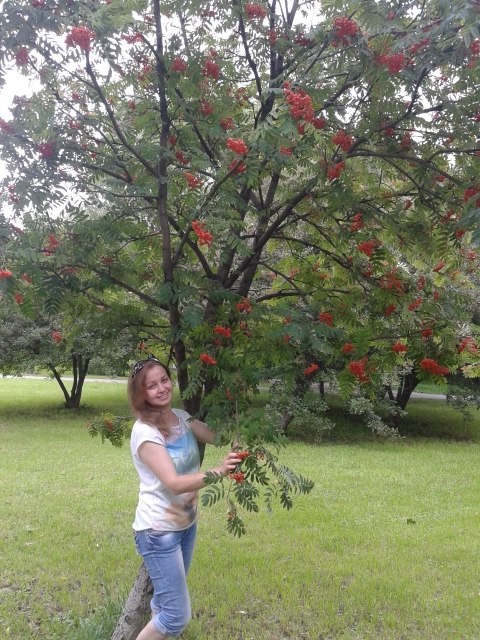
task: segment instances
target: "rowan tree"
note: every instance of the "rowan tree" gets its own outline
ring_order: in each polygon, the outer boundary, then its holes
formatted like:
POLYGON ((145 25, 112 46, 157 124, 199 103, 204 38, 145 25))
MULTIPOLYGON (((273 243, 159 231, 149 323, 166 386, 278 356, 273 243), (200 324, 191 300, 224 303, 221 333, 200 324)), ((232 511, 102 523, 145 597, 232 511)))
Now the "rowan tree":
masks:
MULTIPOLYGON (((346 398, 354 396, 352 411, 363 412, 376 429, 371 399, 396 371, 412 386, 420 375, 440 379, 460 365, 476 371, 477 348, 471 326, 473 273, 478 266, 476 222, 480 204, 477 88, 480 50, 478 2, 411 1, 315 2, 170 1, 5 2, 0 20, 2 70, 12 65, 39 84, 30 96, 15 98, 10 118, 0 121, 0 145, 9 167, 2 190, 28 234, 9 245, 5 265, 13 291, 20 273, 15 266, 17 259, 37 264, 44 280, 61 269, 71 269, 68 282, 54 289, 58 299, 74 290, 121 315, 123 303, 138 311, 153 344, 175 362, 184 405, 193 415, 207 410, 211 424, 238 424, 238 408, 266 375, 289 381, 335 379, 346 398), (53 235, 55 250, 47 250, 53 235)), ((50 305, 54 294, 44 286, 45 303, 50 305)), ((244 419, 245 433, 251 433, 252 420, 244 419)))

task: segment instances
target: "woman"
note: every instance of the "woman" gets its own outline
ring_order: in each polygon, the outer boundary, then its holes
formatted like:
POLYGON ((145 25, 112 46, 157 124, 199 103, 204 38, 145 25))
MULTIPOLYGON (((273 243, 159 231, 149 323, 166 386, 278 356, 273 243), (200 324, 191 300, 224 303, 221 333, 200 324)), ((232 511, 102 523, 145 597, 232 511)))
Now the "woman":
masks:
MULTIPOLYGON (((137 550, 143 558, 153 585, 154 593, 151 603, 152 619, 140 633, 136 640, 161 640, 179 636, 191 618, 190 599, 186 582, 186 578, 193 554, 196 532, 198 490, 205 486, 205 473, 200 471, 200 461, 197 442, 214 443, 214 433, 200 420, 192 420, 186 411, 171 408, 173 385, 168 367, 150 355, 133 366, 128 385, 128 394, 131 407, 137 418, 131 434, 131 449, 134 463, 140 478, 139 500, 133 525, 137 550)), ((240 461, 236 453, 230 452, 219 465, 210 471, 224 476, 231 472, 240 461)))

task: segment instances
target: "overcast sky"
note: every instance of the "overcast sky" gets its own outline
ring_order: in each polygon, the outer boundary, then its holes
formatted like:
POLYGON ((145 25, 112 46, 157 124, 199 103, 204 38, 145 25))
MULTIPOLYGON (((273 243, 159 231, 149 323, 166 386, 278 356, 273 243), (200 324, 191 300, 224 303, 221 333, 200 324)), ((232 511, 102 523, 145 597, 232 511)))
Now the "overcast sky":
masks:
MULTIPOLYGON (((0 91, 0 117, 8 121, 11 119, 11 114, 9 108, 15 95, 27 95, 30 90, 30 84, 27 78, 18 73, 14 68, 7 73, 6 79, 6 83, 0 91)), ((0 176, 5 172, 5 166, 1 157, 1 146, 0 148, 0 176)))

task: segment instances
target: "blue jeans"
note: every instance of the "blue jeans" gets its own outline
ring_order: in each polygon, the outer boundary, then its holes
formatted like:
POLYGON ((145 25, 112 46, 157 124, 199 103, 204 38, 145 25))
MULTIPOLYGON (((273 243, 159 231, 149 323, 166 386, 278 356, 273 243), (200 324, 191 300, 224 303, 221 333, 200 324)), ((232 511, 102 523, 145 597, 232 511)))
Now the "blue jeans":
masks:
POLYGON ((187 586, 186 578, 192 559, 196 536, 197 523, 184 530, 169 532, 160 532, 151 529, 135 532, 135 542, 138 553, 142 556, 154 588, 154 593, 151 603, 153 625, 158 632, 175 637, 179 636, 188 624, 191 618, 191 611, 190 598, 187 586))

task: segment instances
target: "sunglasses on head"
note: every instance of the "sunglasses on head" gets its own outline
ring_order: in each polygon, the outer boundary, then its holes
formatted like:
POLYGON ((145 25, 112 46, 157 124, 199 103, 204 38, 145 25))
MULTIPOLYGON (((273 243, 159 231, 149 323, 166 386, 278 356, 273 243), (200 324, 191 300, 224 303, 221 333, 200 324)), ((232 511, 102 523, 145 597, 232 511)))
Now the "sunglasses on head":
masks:
POLYGON ((148 363, 152 362, 160 365, 165 368, 165 366, 160 360, 151 354, 150 353, 146 359, 140 360, 135 363, 132 368, 131 373, 131 378, 133 379, 144 367, 148 363))

